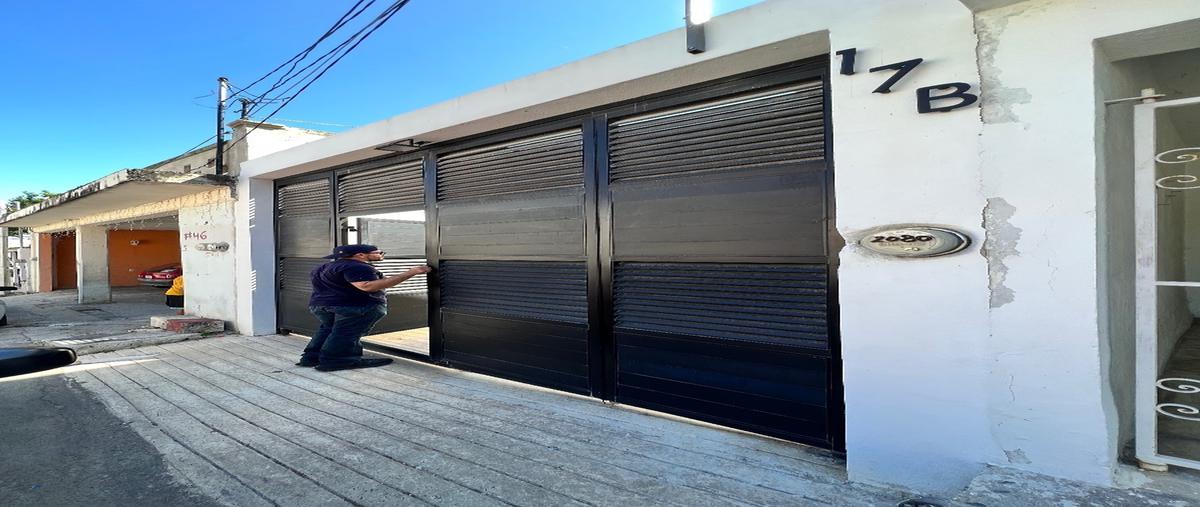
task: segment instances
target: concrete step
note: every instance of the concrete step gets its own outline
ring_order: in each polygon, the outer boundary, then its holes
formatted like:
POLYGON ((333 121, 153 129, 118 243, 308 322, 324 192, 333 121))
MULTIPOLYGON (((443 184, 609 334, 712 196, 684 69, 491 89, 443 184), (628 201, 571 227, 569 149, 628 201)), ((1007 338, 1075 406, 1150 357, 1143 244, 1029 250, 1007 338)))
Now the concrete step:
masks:
POLYGON ((155 316, 151 317, 151 326, 157 328, 180 333, 219 333, 224 331, 225 325, 224 321, 213 319, 202 318, 186 315, 173 315, 171 316, 155 316))

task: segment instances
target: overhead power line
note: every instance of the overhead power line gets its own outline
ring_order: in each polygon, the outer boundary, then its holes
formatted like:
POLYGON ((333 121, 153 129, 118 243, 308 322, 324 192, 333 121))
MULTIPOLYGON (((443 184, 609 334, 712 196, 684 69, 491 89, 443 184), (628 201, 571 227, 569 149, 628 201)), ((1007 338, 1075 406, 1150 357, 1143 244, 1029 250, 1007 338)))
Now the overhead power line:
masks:
MULTIPOLYGON (((377 0, 370 0, 366 5, 359 9, 365 0, 359 0, 334 23, 329 29, 310 45, 289 59, 255 80, 245 87, 234 90, 231 98, 236 97, 274 74, 287 65, 292 63, 292 68, 287 72, 290 73, 300 61, 307 57, 316 47, 362 13, 377 0)), ((260 98, 270 93, 273 88, 259 95, 249 94, 253 97, 260 98)))
MULTIPOLYGON (((334 47, 300 69, 295 68, 299 62, 294 63, 289 73, 281 76, 272 87, 261 95, 270 97, 274 92, 288 83, 293 83, 277 94, 281 96, 289 94, 298 87, 307 87, 307 83, 314 81, 338 60, 385 22, 409 1, 403 0, 394 3, 356 32, 334 47)), ((251 110, 252 114, 262 109, 262 107, 256 107, 251 110)))
MULTIPOLYGON (((246 135, 234 141, 225 147, 225 152, 246 138, 260 126, 269 120, 323 76, 327 72, 391 19, 401 9, 411 0, 397 0, 374 19, 339 45, 318 59, 319 62, 327 62, 318 65, 302 79, 282 92, 284 94, 290 94, 281 104, 254 125, 246 135), (297 86, 301 87, 293 93, 290 91, 297 86)), ((250 112, 253 113, 256 109, 252 108, 250 112)), ((263 96, 269 95, 265 92, 263 96)))
MULTIPOLYGON (((270 71, 243 87, 231 86, 232 92, 228 99, 245 98, 250 100, 250 109, 244 113, 249 115, 260 111, 270 104, 281 104, 250 128, 246 135, 225 146, 222 154, 227 153, 240 141, 273 117, 299 95, 306 90, 373 33, 389 21, 409 0, 396 0, 374 18, 334 47, 315 59, 301 66, 319 46, 371 8, 378 0, 359 0, 311 44, 270 71), (260 94, 251 90, 272 76, 277 76, 274 83, 260 94), (281 92, 276 92, 286 86, 281 92)), ((184 153, 192 151, 214 140, 215 134, 184 153)))

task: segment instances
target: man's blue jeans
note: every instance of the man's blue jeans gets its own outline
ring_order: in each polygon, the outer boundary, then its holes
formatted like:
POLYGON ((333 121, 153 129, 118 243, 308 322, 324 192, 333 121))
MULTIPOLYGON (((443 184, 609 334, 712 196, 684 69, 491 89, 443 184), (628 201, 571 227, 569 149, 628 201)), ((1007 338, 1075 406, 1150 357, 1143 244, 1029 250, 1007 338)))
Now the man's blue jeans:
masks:
POLYGON ((304 350, 301 361, 316 362, 328 366, 336 366, 354 363, 361 359, 363 351, 360 340, 362 336, 368 334, 375 324, 388 313, 385 305, 373 306, 311 306, 310 311, 320 320, 320 327, 304 350))

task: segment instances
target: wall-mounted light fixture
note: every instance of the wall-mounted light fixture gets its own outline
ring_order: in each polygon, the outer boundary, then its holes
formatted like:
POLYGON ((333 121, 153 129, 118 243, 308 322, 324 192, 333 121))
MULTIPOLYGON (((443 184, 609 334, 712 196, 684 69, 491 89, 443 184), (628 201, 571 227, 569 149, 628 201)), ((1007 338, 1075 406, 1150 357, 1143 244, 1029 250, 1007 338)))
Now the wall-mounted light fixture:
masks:
POLYGON ((686 44, 688 52, 694 54, 702 53, 706 50, 704 24, 710 20, 712 16, 712 0, 685 0, 686 44))

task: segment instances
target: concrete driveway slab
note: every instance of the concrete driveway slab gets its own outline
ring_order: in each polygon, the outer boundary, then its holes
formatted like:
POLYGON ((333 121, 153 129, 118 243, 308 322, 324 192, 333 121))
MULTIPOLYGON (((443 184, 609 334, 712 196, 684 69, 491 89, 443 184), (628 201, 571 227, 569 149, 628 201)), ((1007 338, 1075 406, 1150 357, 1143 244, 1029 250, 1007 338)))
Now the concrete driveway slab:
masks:
MULTIPOLYGON (((849 482, 839 456, 819 449, 611 405, 584 398, 408 360, 373 369, 324 372, 294 366, 305 341, 283 336, 250 337, 228 336, 95 354, 60 373, 97 399, 155 450, 171 480, 185 495, 200 495, 224 505, 353 505, 686 506, 895 505, 916 493, 849 482)), ((1129 501, 1168 506, 1191 505, 1199 496, 1180 490, 1103 488, 992 468, 956 497, 937 501, 941 505, 1127 505, 1129 501)))

